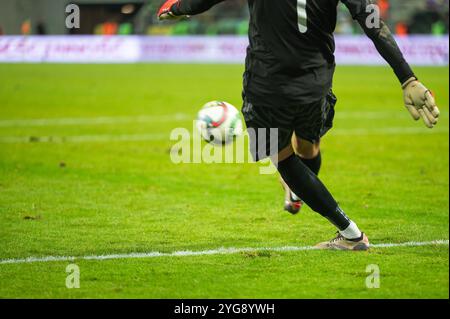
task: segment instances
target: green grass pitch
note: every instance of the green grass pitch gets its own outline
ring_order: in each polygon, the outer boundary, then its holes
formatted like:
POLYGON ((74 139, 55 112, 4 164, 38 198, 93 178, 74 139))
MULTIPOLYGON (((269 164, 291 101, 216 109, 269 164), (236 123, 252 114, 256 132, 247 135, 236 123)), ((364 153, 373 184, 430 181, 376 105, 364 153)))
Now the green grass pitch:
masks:
MULTIPOLYGON (((81 256, 154 252, 199 251, 219 248, 309 246, 334 236, 334 229, 327 221, 307 208, 298 217, 282 212, 283 194, 275 175, 259 175, 257 164, 194 164, 176 165, 171 162, 169 133, 176 127, 192 128, 192 121, 201 105, 210 100, 221 99, 240 107, 242 65, 6 65, 0 67, 0 260, 53 256, 81 256), (49 119, 37 123, 26 119, 49 119), (119 117, 124 121, 104 120, 119 117), (147 136, 133 140, 130 136, 147 136), (91 120, 74 122, 78 118, 91 120)), ((449 298, 449 245, 430 245, 419 247, 373 248, 370 252, 355 253, 320 251, 259 251, 233 254, 106 260, 75 260, 80 269, 80 289, 66 289, 66 261, 0 264, 0 298, 449 298), (380 270, 380 288, 366 288, 366 266, 376 264, 380 270)), ((323 165, 321 177, 346 211, 368 235, 373 244, 449 240, 449 205, 448 68, 414 68, 420 79, 435 92, 443 114, 439 125, 430 132, 422 123, 413 121, 403 107, 400 88, 391 70, 384 67, 337 67, 334 90, 339 99, 335 127, 323 140, 323 165)))

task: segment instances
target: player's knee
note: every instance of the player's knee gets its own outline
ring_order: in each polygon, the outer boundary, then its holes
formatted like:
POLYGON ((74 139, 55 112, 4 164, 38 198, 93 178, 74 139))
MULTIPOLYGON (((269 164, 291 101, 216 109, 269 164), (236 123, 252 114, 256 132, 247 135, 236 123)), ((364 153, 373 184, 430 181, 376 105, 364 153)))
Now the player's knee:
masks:
POLYGON ((306 159, 310 159, 314 158, 318 156, 320 152, 320 142, 312 143, 303 139, 295 138, 293 140, 293 145, 295 153, 301 157, 306 159))

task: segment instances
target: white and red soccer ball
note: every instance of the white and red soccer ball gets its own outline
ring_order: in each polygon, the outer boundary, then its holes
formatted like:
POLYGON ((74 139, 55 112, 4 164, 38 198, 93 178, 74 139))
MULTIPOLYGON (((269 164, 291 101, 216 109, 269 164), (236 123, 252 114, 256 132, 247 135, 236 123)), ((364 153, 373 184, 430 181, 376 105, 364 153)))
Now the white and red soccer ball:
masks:
POLYGON ((196 122, 196 126, 202 137, 205 141, 215 144, 228 144, 243 133, 243 125, 239 111, 232 105, 226 102, 217 101, 213 101, 204 105, 202 109, 198 113, 196 122))

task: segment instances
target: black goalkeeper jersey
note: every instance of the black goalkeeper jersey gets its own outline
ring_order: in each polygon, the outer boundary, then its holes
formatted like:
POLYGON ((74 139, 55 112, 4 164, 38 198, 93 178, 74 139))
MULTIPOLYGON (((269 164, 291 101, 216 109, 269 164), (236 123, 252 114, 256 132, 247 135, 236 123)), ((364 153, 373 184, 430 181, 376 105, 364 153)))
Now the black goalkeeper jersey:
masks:
POLYGON ((244 95, 251 102, 258 105, 277 106, 287 106, 314 102, 326 95, 331 88, 334 71, 334 51, 335 47, 333 33, 336 24, 337 8, 337 0, 249 0, 250 17, 249 34, 250 44, 247 51, 246 70, 244 77, 244 95))
MULTIPOLYGON (((336 26, 338 0, 248 0, 250 13, 249 34, 250 45, 247 50, 246 69, 244 76, 244 94, 246 99, 252 103, 271 107, 296 105, 307 103, 312 103, 324 97, 331 88, 335 65, 334 55, 335 47, 333 33, 336 26)), ((365 23, 370 12, 367 8, 374 0, 340 0, 346 5, 353 17, 360 23, 367 35, 371 38, 384 58, 391 64, 400 80, 403 81, 413 75, 386 26, 382 23, 378 28, 368 28, 365 23)), ((178 15, 187 14, 192 15, 206 11, 212 6, 225 0, 180 0, 173 10, 174 14, 178 15)))

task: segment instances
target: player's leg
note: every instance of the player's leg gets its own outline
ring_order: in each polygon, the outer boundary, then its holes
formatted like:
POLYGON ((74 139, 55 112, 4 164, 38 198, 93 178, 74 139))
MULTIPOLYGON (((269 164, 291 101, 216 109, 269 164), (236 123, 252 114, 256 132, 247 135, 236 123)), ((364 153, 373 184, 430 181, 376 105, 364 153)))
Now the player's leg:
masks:
MULTIPOLYGON (((339 236, 327 248, 350 249, 368 249, 368 240, 359 230, 355 223, 351 221, 339 207, 337 203, 319 179, 316 174, 311 171, 294 152, 291 140, 293 131, 295 116, 298 111, 290 108, 282 109, 255 106, 244 99, 244 106, 242 110, 250 138, 250 148, 253 158, 258 161, 270 156, 282 177, 295 194, 301 197, 312 209, 328 219, 339 229, 339 236), (275 137, 270 128, 279 128, 275 137), (278 141, 277 148, 272 149, 273 140, 278 141), (260 129, 264 129, 264 135, 260 136, 260 129), (263 141, 262 146, 259 141, 263 141)), ((312 108, 321 117, 320 105, 317 111, 317 107, 312 108)), ((310 139, 313 144, 314 139, 310 139)))
MULTIPOLYGON (((273 162, 283 179, 293 191, 296 194, 302 198, 312 209, 328 219, 340 230, 344 230, 351 224, 349 219, 338 206, 337 203, 329 192, 319 179, 302 161, 294 152, 293 147, 289 145, 278 153, 277 157, 272 157, 273 162)), ((361 235, 356 228, 355 233, 350 235, 355 238, 361 235)))
MULTIPOLYGON (((309 169, 313 171, 317 175, 319 174, 321 163, 320 140, 314 143, 300 138, 293 134, 292 139, 292 145, 295 153, 309 169)), ((280 182, 285 192, 284 206, 284 210, 292 214, 295 214, 299 213, 304 203, 295 193, 291 191, 289 187, 280 176, 280 182)))
POLYGON ((361 232, 356 224, 350 220, 339 206, 333 197, 317 176, 320 168, 320 162, 317 157, 320 153, 320 142, 321 138, 332 126, 334 115, 334 106, 336 102, 335 96, 331 93, 321 101, 300 107, 295 117, 295 128, 296 140, 293 144, 299 154, 310 158, 303 159, 296 155, 292 147, 292 151, 287 147, 280 152, 277 166, 281 176, 292 191, 310 207, 333 223, 338 229, 338 236, 334 239, 328 242, 319 244, 319 248, 353 249, 351 250, 367 249, 369 245, 367 237, 361 232), (302 141, 309 141, 309 144, 304 142, 302 146, 302 141))
POLYGON ((294 193, 298 195, 309 207, 326 218, 338 228, 339 234, 335 239, 329 242, 318 245, 318 248, 328 248, 357 250, 364 250, 368 248, 368 241, 366 236, 362 233, 354 222, 350 220, 340 207, 328 190, 315 174, 305 165, 299 157, 295 155, 292 146, 290 145, 278 153, 278 158, 272 158, 279 172, 283 179, 294 193))

